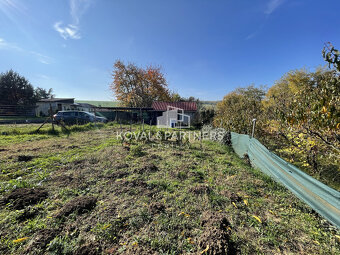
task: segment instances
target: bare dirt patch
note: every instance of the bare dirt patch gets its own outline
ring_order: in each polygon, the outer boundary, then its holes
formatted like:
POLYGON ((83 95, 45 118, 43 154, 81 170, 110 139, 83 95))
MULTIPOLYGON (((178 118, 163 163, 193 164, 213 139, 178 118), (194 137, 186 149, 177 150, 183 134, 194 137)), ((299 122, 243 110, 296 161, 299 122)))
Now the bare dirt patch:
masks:
POLYGON ((27 162, 32 160, 33 158, 33 156, 29 155, 18 155, 17 161, 18 160, 20 162, 27 162))
POLYGON ((83 245, 75 251, 74 255, 94 255, 101 254, 101 249, 99 244, 92 243, 88 243, 88 244, 83 245))
POLYGON ((96 205, 97 198, 89 196, 83 196, 73 199, 64 205, 62 209, 54 216, 58 218, 65 216, 65 217, 69 215, 74 212, 79 213, 77 214, 82 214, 92 210, 96 205))
POLYGON ((198 237, 198 242, 199 246, 204 254, 216 255, 235 254, 235 250, 234 246, 230 240, 230 232, 231 228, 229 222, 224 215, 216 212, 210 213, 212 212, 205 212, 202 216, 201 224, 204 228, 203 232, 199 238, 198 237))
POLYGON ((200 184, 200 185, 195 186, 191 188, 190 189, 191 192, 197 195, 210 194, 210 193, 212 190, 208 185, 204 184, 200 184))
POLYGON ((25 220, 33 218, 38 215, 39 212, 38 209, 34 208, 26 207, 22 213, 23 214, 18 215, 16 219, 20 222, 25 221, 25 220))
MULTIPOLYGON (((159 254, 159 253, 154 251, 147 247, 142 247, 137 244, 135 245, 131 245, 133 246, 126 248, 128 249, 121 254, 132 255, 138 254, 140 255, 144 255, 159 254)), ((113 254, 117 254, 115 253, 110 253, 113 254)))
POLYGON ((25 249, 25 253, 27 253, 31 252, 34 248, 43 249, 47 246, 47 244, 55 238, 59 232, 59 230, 55 229, 42 229, 35 234, 33 238, 27 245, 25 249))
POLYGON ((48 197, 48 193, 45 189, 41 188, 21 188, 13 190, 9 195, 8 195, 3 198, 0 202, 0 205, 5 205, 9 203, 11 203, 11 208, 18 210, 22 209, 29 205, 33 205, 47 198, 48 197))
POLYGON ((56 184, 60 187, 64 187, 69 185, 73 180, 73 177, 66 175, 59 175, 61 176, 56 176, 51 179, 51 182, 56 184))
POLYGON ((144 180, 140 179, 135 179, 131 180, 124 180, 118 181, 115 183, 119 185, 122 192, 125 192, 132 188, 140 188, 147 189, 148 187, 147 183, 144 180))
POLYGON ((114 172, 113 173, 106 176, 104 177, 111 179, 111 178, 114 179, 120 179, 125 177, 129 175, 129 172, 122 170, 118 170, 114 172))
POLYGON ((157 214, 165 211, 165 205, 162 203, 156 202, 154 202, 150 204, 149 209, 152 215, 153 214, 157 214))
POLYGON ((151 154, 148 158, 150 158, 152 160, 156 160, 161 159, 161 156, 155 154, 151 154))
POLYGON ((147 173, 153 173, 159 171, 158 167, 155 165, 151 163, 152 164, 147 164, 142 167, 136 171, 140 174, 147 173))
POLYGON ((157 189, 154 187, 148 185, 143 179, 139 178, 131 180, 121 179, 114 182, 114 191, 116 195, 127 194, 132 195, 136 195, 136 191, 139 194, 143 194, 149 196, 149 197, 153 197, 156 192, 157 194, 157 189))
POLYGON ((124 163, 122 164, 120 164, 115 167, 118 169, 128 168, 130 166, 128 164, 124 163))

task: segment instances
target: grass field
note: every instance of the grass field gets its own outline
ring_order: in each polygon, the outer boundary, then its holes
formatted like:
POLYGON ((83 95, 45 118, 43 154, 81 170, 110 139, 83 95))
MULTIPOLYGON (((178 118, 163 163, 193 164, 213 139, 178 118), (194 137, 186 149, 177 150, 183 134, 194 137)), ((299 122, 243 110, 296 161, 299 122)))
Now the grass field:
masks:
POLYGON ((107 107, 115 107, 119 106, 119 102, 117 101, 99 101, 83 100, 75 100, 76 103, 86 103, 91 104, 96 106, 107 107))
POLYGON ((23 117, 19 116, 18 118, 18 116, 12 117, 14 116, 7 117, 9 116, 0 116, 0 121, 5 121, 20 120, 26 120, 30 121, 39 120, 43 120, 46 118, 38 117, 23 117))
MULTIPOLYGON (((284 188, 248 165, 229 148, 213 142, 195 142, 183 144, 176 141, 147 141, 124 143, 116 137, 121 128, 114 124, 90 124, 79 127, 70 127, 71 132, 66 132, 58 128, 54 133, 46 126, 40 134, 31 133, 38 127, 33 125, 0 126, 0 194, 0 254, 7 254, 284 254, 340 254, 340 235, 338 231, 284 188)), ((129 126, 123 126, 123 130, 128 130, 129 126)))

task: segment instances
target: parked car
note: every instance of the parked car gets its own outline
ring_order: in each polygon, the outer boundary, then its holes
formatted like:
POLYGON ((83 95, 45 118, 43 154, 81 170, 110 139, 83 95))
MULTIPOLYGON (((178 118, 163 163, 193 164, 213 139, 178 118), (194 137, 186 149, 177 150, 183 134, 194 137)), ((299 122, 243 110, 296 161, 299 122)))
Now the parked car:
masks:
POLYGON ((101 122, 105 123, 108 121, 107 118, 103 117, 96 116, 93 114, 88 112, 82 111, 58 111, 53 117, 58 121, 62 121, 67 124, 80 124, 92 122, 101 122))

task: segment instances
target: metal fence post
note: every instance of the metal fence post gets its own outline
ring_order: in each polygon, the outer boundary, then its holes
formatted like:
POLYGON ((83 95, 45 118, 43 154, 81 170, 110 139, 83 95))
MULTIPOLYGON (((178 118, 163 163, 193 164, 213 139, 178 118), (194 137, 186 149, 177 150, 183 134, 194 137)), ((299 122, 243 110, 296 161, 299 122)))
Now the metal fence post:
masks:
POLYGON ((255 126, 256 122, 256 118, 255 118, 251 121, 253 122, 252 133, 251 137, 254 138, 255 126))

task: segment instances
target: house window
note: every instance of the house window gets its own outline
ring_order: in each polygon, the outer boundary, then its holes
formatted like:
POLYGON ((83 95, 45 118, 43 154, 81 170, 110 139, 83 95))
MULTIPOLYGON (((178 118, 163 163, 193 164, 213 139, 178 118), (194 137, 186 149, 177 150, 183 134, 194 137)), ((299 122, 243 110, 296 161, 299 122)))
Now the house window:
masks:
POLYGON ((58 111, 62 111, 62 104, 60 103, 58 103, 57 106, 58 111))

